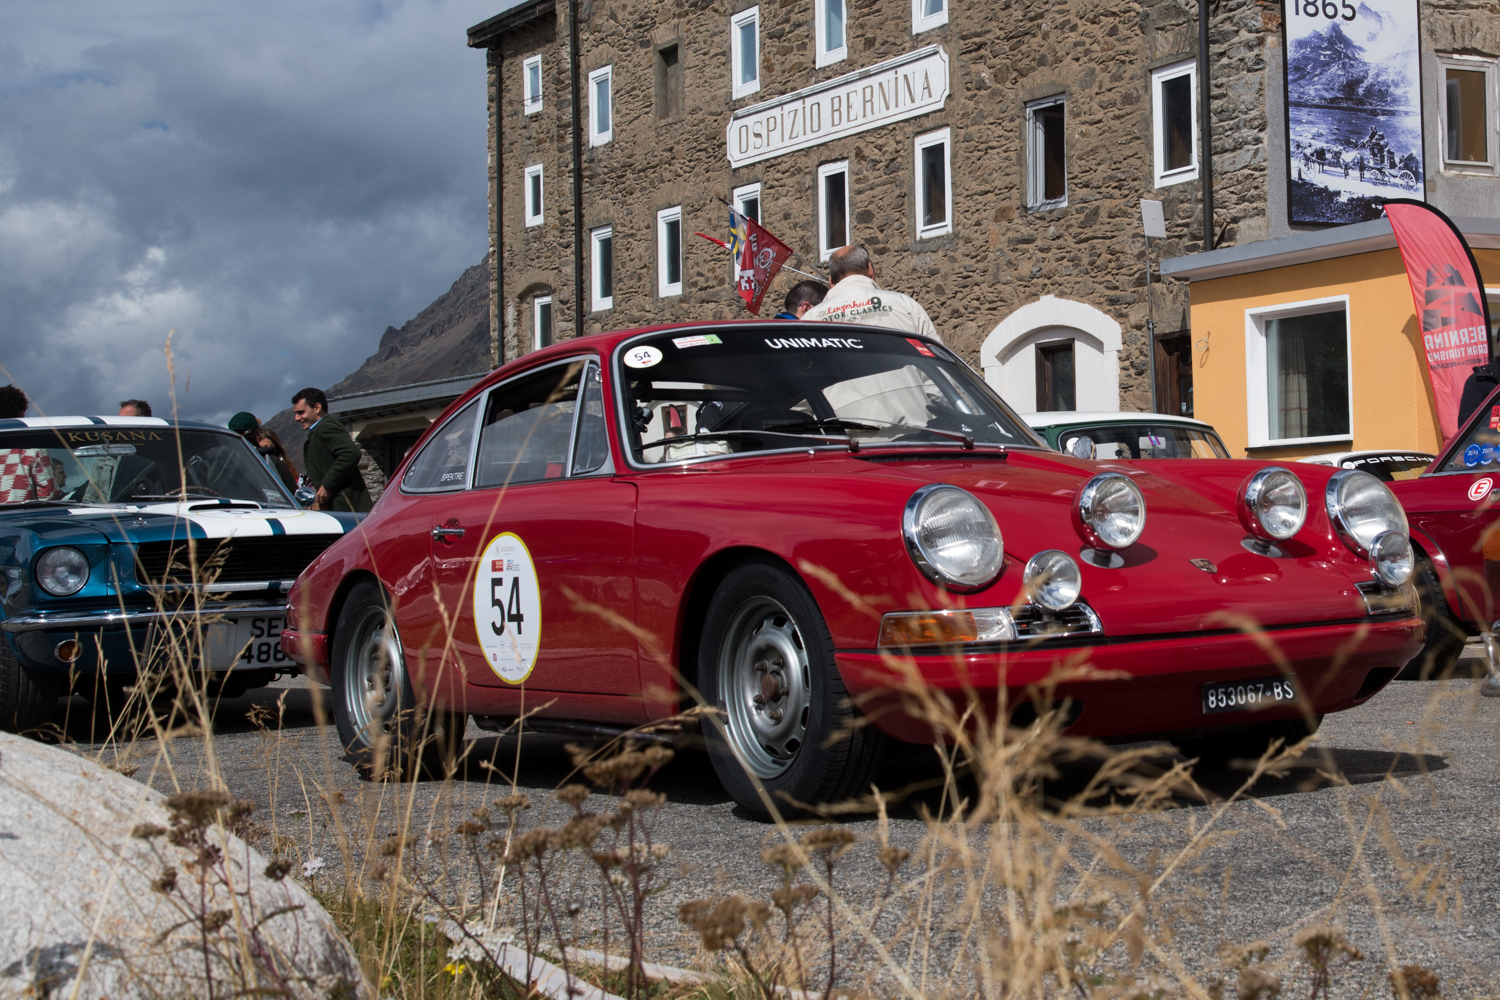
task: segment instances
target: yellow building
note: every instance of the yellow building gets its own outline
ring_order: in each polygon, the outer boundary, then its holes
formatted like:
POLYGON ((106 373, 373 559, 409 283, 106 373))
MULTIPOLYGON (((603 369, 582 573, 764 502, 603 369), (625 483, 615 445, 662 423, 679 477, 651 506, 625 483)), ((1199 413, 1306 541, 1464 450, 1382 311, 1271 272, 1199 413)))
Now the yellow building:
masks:
MULTIPOLYGON (((1259 458, 1294 459, 1320 453, 1370 449, 1437 451, 1441 444, 1410 287, 1390 225, 1385 219, 1177 257, 1161 263, 1162 275, 1190 281, 1194 415, 1214 425, 1233 454, 1259 458)), ((1493 321, 1500 316, 1500 219, 1454 219, 1472 249, 1485 282, 1493 321)))

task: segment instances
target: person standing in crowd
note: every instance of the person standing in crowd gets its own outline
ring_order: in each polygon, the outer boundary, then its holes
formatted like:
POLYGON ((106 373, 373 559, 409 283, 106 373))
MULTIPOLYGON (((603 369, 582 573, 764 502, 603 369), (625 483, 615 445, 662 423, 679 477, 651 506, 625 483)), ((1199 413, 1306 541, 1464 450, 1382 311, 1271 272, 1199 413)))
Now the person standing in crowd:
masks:
MULTIPOLYGON (((45 449, 27 448, 13 448, 0 451, 0 504, 59 499, 62 495, 64 483, 59 465, 53 462, 45 449)), ((0 419, 23 418, 29 406, 29 401, 24 392, 14 385, 0 386, 0 419)))
POLYGON ((775 319, 792 320, 800 320, 812 308, 822 302, 830 287, 819 281, 808 279, 797 283, 788 292, 784 300, 783 311, 776 315, 775 319))
POLYGON ((1500 384, 1500 360, 1493 357, 1482 365, 1474 366, 1462 389, 1459 408, 1458 423, 1461 428, 1473 413, 1500 384))
POLYGON ((273 474, 283 482, 289 491, 296 491, 298 474, 278 436, 268 428, 264 427, 252 413, 242 411, 233 415, 228 424, 229 428, 244 437, 256 450, 259 456, 273 474))
POLYGON ((372 508, 372 502, 359 470, 361 451, 341 424, 327 415, 327 399, 323 391, 310 387, 301 390, 292 397, 294 419, 309 432, 304 448, 304 466, 309 483, 316 490, 316 500, 312 509, 366 512, 372 508))
POLYGON ((118 416, 151 417, 153 414, 149 403, 139 399, 128 399, 120 402, 118 416))
POLYGON ((875 280, 876 272, 868 250, 862 246, 850 244, 833 252, 829 264, 832 287, 821 303, 809 309, 802 318, 811 321, 839 322, 871 325, 920 334, 941 342, 941 338, 923 307, 912 298, 902 293, 880 289, 875 280))

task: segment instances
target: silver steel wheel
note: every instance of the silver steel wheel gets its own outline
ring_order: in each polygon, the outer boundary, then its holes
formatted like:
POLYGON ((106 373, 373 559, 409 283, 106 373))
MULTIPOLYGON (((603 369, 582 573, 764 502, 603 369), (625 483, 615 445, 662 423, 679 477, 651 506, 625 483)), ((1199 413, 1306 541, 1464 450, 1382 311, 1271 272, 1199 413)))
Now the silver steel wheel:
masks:
POLYGON ((401 695, 404 684, 402 654, 394 623, 382 607, 374 606, 364 609, 354 626, 344 665, 344 700, 351 720, 362 742, 372 746, 380 736, 396 737, 401 695))
POLYGON ((789 768, 805 742, 812 694, 810 668, 803 638, 793 618, 779 602, 764 595, 748 599, 733 615, 720 646, 717 678, 726 740, 737 758, 760 779, 775 778, 789 768))

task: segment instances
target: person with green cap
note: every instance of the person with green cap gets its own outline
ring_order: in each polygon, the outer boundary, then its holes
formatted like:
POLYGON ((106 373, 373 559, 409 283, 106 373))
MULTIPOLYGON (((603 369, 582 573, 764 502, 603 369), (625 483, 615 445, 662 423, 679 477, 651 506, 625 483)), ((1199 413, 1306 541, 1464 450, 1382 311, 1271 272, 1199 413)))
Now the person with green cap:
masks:
POLYGON ((245 437, 256 450, 263 463, 290 491, 296 491, 299 474, 287 455, 284 447, 275 433, 262 425, 254 415, 244 410, 235 414, 228 422, 228 428, 245 437))

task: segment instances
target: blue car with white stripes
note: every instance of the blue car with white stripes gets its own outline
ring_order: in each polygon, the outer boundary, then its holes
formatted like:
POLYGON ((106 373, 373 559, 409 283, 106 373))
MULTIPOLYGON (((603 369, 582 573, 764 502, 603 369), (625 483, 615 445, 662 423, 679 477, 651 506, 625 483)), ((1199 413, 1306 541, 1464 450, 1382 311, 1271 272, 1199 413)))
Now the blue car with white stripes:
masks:
POLYGON ((297 669, 279 647, 292 580, 320 553, 359 522, 363 515, 304 510, 241 435, 207 424, 138 417, 54 417, 0 419, 0 728, 15 732, 33 731, 57 720, 60 699, 71 694, 118 697, 143 672, 168 672, 178 681, 207 673, 211 691, 232 697, 297 669))

